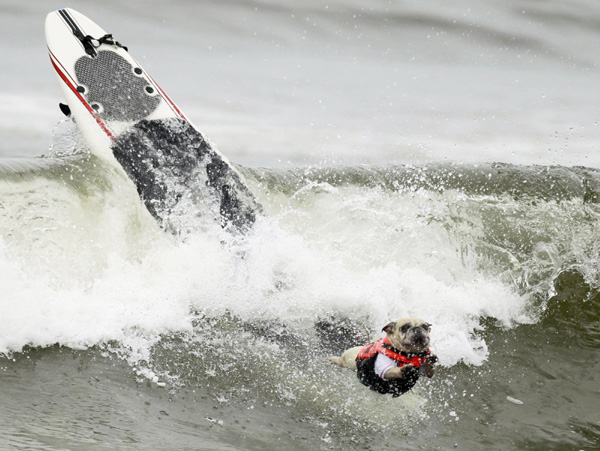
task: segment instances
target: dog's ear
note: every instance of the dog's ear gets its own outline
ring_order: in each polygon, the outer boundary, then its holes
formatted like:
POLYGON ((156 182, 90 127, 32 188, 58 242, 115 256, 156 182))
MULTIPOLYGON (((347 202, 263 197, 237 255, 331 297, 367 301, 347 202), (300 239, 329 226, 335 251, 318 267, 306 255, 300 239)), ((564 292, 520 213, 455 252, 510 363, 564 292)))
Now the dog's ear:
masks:
POLYGON ((397 322, 391 322, 384 326, 382 330, 383 331, 387 333, 391 333, 393 334, 395 329, 396 323, 397 322))

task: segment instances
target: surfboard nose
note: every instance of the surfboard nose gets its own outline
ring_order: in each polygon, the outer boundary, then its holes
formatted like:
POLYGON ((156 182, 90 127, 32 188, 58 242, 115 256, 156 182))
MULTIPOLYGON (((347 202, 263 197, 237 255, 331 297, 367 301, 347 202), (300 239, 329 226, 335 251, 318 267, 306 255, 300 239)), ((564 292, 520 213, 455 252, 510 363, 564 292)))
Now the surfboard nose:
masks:
POLYGON ((55 10, 48 13, 45 19, 45 26, 44 24, 45 36, 47 42, 51 35, 51 30, 56 27, 59 23, 58 20, 60 20, 57 15, 57 10, 55 10))
POLYGON ((58 27, 62 26, 63 23, 65 23, 62 14, 63 14, 72 18, 74 14, 80 14, 75 11, 69 8, 58 8, 48 13, 45 20, 45 33, 46 41, 50 37, 53 31, 58 27))

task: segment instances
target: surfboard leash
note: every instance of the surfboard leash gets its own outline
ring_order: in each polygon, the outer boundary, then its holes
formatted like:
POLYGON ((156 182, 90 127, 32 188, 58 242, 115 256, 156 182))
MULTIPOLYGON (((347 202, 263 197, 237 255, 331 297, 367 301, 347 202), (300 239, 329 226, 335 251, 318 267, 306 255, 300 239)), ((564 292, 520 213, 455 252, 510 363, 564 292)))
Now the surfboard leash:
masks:
POLYGON ((97 52, 96 50, 100 45, 105 44, 116 46, 122 48, 128 52, 128 48, 117 41, 113 38, 112 34, 106 34, 99 38, 95 38, 89 35, 84 35, 80 27, 75 20, 66 9, 61 9, 57 11, 64 21, 69 27, 74 35, 82 44, 87 54, 93 58, 97 56, 97 52))
POLYGON ((95 38, 89 35, 82 37, 78 37, 82 43, 85 49, 87 54, 93 57, 97 56, 97 48, 104 44, 112 45, 121 48, 128 52, 128 48, 117 41, 113 38, 112 34, 106 34, 99 38, 95 38))

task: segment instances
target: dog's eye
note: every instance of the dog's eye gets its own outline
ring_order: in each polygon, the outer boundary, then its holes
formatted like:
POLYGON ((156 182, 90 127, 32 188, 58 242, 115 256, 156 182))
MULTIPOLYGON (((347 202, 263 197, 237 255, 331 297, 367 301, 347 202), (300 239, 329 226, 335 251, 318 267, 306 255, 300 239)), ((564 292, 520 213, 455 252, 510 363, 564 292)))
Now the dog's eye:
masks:
POLYGON ((431 324, 427 323, 429 324, 425 324, 421 327, 426 331, 429 332, 431 327, 431 324))
POLYGON ((411 327, 411 325, 410 324, 406 324, 404 325, 399 329, 404 333, 406 333, 411 327))

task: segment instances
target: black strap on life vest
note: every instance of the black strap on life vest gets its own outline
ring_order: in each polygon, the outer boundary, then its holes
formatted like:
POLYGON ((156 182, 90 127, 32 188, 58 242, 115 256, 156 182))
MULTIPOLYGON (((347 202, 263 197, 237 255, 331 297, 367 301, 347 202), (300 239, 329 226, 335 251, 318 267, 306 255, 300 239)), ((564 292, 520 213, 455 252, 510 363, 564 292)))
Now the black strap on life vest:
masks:
POLYGON ((385 343, 385 340, 382 344, 382 348, 383 347, 397 354, 408 356, 407 355, 406 353, 402 351, 397 349, 390 344, 385 343))

